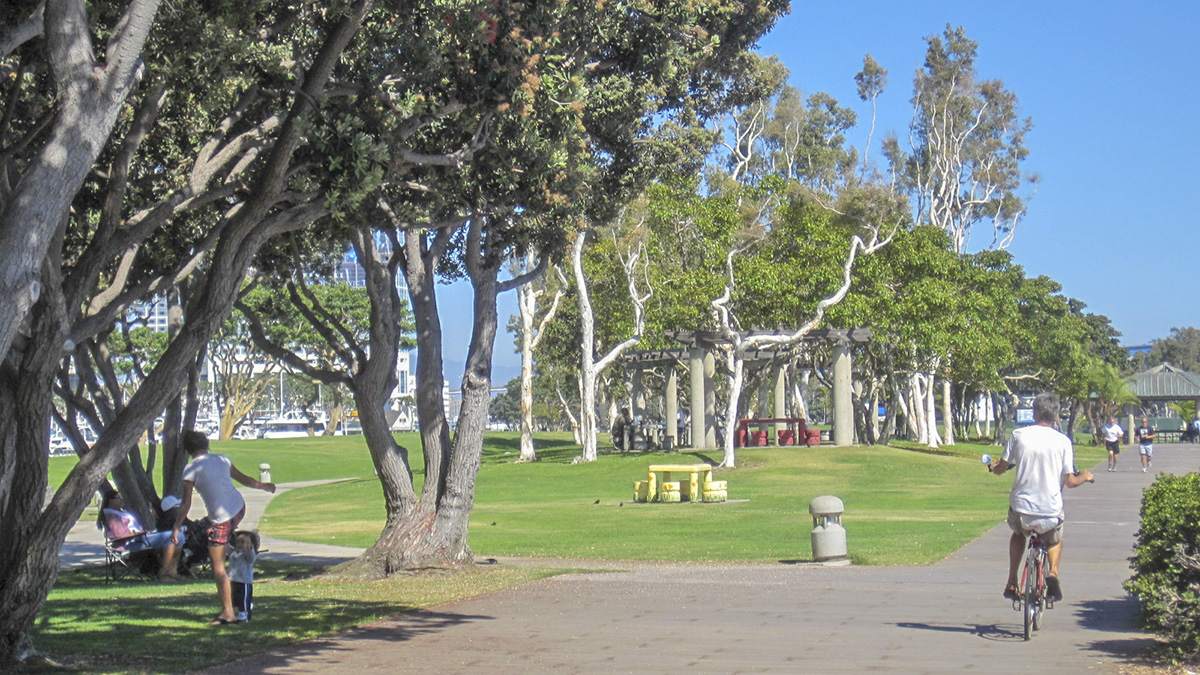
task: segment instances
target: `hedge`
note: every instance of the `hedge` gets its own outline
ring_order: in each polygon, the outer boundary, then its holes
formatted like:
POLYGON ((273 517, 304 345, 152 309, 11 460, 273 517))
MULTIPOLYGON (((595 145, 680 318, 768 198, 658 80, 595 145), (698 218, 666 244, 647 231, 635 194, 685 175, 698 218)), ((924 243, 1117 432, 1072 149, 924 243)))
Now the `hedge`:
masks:
POLYGON ((1193 473, 1185 476, 1160 475, 1144 493, 1136 548, 1132 563, 1134 574, 1124 587, 1141 601, 1143 626, 1166 639, 1162 655, 1173 661, 1191 661, 1200 656, 1200 474, 1193 473))

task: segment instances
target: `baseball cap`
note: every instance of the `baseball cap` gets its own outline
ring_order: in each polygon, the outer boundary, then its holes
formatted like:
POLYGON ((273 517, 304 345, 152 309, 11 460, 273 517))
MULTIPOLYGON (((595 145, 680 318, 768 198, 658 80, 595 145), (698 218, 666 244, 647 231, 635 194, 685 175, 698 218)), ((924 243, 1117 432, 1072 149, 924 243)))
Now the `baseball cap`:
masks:
POLYGON ((173 495, 166 495, 161 502, 161 507, 164 512, 180 505, 182 500, 178 497, 173 495))

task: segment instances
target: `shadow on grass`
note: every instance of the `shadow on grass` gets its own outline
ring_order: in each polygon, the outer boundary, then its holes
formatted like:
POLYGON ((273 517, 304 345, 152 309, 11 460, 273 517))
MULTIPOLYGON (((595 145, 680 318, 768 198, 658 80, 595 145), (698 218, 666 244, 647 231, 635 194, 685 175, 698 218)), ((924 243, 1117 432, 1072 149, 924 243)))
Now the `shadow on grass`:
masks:
MULTIPOLYGON (((520 456, 520 439, 519 434, 512 435, 488 434, 485 438, 482 456, 483 462, 497 464, 514 462, 520 456)), ((580 452, 580 446, 576 445, 569 437, 565 439, 551 438, 534 437, 534 447, 539 462, 570 463, 580 452)))
MULTIPOLYGON (((308 597, 305 593, 256 594, 254 618, 250 623, 221 626, 208 626, 217 609, 215 595, 208 584, 181 586, 179 594, 168 597, 60 599, 46 604, 35 629, 35 643, 40 651, 49 655, 65 655, 57 660, 76 672, 151 672, 178 673, 208 667, 352 628, 353 639, 381 639, 399 641, 482 617, 422 613, 391 620, 389 624, 357 629, 353 627, 364 622, 378 621, 414 611, 415 607, 375 601, 308 597)), ((303 654, 327 648, 328 638, 313 643, 305 642, 289 651, 303 654)), ((347 635, 339 635, 339 644, 347 635)), ((277 658, 267 655, 258 658, 277 658)))
POLYGON ((52 663, 37 663, 20 670, 24 673, 62 672, 81 673, 181 673, 218 665, 246 657, 283 660, 303 657, 321 649, 341 650, 344 638, 400 641, 469 621, 491 619, 487 617, 421 612, 413 614, 417 606, 395 601, 377 600, 359 584, 345 584, 346 593, 333 593, 318 579, 297 585, 282 580, 312 573, 312 567, 266 562, 261 580, 256 581, 253 621, 243 624, 209 626, 219 608, 211 579, 199 579, 184 584, 104 583, 101 571, 93 568, 60 574, 54 593, 42 609, 34 629, 34 644, 52 663), (261 653, 291 645, 288 658, 261 653))

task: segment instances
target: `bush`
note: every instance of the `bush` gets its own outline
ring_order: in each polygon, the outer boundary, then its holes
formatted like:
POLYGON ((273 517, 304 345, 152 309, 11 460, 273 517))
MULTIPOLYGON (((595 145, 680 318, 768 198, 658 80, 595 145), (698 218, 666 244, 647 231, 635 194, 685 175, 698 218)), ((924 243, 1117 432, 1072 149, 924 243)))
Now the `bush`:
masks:
POLYGON ((1144 492, 1136 549, 1132 562, 1134 574, 1124 587, 1142 602, 1144 626, 1168 640, 1165 656, 1174 661, 1191 660, 1200 655, 1200 474, 1193 473, 1182 477, 1162 475, 1144 492))

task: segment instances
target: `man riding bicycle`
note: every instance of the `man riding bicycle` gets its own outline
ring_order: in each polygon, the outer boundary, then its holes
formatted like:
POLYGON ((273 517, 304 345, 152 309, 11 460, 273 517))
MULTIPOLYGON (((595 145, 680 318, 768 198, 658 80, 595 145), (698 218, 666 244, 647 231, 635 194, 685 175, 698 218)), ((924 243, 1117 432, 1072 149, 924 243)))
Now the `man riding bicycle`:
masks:
POLYGON ((1042 393, 1035 398, 1033 408, 1035 425, 1014 430, 1001 458, 990 468, 997 476, 1014 466, 1016 472, 1010 496, 1008 523, 1013 532, 1009 547, 1009 571, 1004 597, 1013 600, 1019 599, 1018 572, 1027 537, 1034 531, 1038 532, 1046 546, 1051 568, 1046 581, 1048 595, 1055 601, 1063 599, 1057 572, 1062 548, 1062 524, 1064 519, 1062 485, 1073 488, 1095 479, 1090 471, 1074 472, 1073 445, 1069 438, 1054 428, 1059 419, 1060 401, 1053 393, 1042 393))

